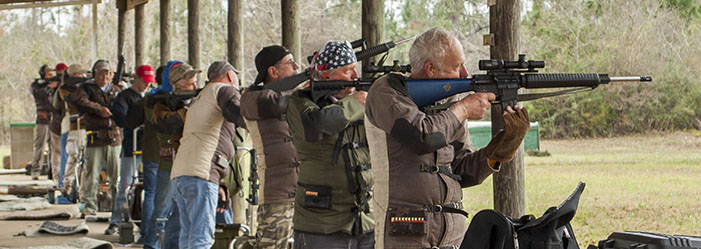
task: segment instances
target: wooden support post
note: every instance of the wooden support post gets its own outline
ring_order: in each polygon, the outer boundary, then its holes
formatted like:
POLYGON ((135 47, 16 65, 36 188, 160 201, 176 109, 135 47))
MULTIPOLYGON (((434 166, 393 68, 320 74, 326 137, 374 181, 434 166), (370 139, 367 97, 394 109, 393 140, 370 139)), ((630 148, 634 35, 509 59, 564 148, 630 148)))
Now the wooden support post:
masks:
POLYGON ((170 30, 169 15, 169 4, 170 0, 160 0, 160 60, 160 65, 166 65, 170 58, 170 45, 169 34, 170 30))
MULTIPOLYGON (((370 0, 362 0, 362 38, 366 39, 368 47, 377 45, 383 42, 384 22, 384 1, 370 0)), ((362 62, 363 64, 375 61, 376 57, 372 57, 362 62)), ((363 76, 368 78, 374 75, 363 72, 363 76)))
MULTIPOLYGON (((494 43, 490 49, 491 59, 515 60, 519 48, 520 10, 520 0, 499 0, 497 1, 490 1, 490 33, 494 39, 494 43)), ((500 172, 494 174, 493 182, 494 196, 494 203, 495 209, 511 217, 519 217, 523 215, 525 211, 525 193, 524 156, 523 143, 511 162, 502 164, 500 172)), ((505 127, 502 108, 500 105, 493 105, 491 110, 492 124, 492 136, 505 127)))
POLYGON ((145 41, 144 31, 145 27, 144 22, 144 8, 145 4, 141 4, 136 6, 135 7, 135 17, 134 21, 135 25, 134 33, 135 41, 134 45, 135 47, 135 57, 134 66, 137 67, 144 64, 144 56, 145 58, 144 49, 146 44, 145 41))
POLYGON ((97 5, 99 2, 95 0, 92 0, 92 60, 96 62, 98 55, 97 50, 98 52, 98 41, 97 43, 98 38, 97 33, 98 29, 97 25, 98 19, 97 14, 98 16, 98 10, 97 5))
POLYGON ((117 36, 117 58, 119 55, 123 55, 124 43, 125 43, 126 23, 126 0, 119 0, 117 1, 118 11, 118 25, 117 36))
MULTIPOLYGON (((243 72, 237 76, 242 80, 244 79, 243 71, 244 65, 243 55, 244 49, 244 43, 243 36, 244 32, 243 25, 243 0, 228 0, 229 6, 227 20, 228 18, 228 32, 227 53, 228 61, 237 69, 243 72)), ((242 82, 241 88, 246 84, 242 82)))
MULTIPOLYGON (((199 28, 199 0, 188 0, 188 61, 191 66, 195 69, 201 69, 200 60, 200 51, 199 28)), ((199 77, 198 81, 203 81, 202 77, 199 77)))
POLYGON ((298 10, 299 12, 298 0, 281 0, 282 38, 282 45, 288 48, 292 53, 298 63, 307 62, 301 57, 305 57, 301 54, 301 42, 299 21, 298 10))

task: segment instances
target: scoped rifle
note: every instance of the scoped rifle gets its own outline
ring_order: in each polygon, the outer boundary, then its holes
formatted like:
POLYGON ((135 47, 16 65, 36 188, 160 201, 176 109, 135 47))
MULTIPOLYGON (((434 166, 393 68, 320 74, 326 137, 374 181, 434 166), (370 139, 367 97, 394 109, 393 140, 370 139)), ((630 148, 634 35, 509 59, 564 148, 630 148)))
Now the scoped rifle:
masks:
MULTIPOLYGON (((310 69, 306 69, 301 73, 273 82, 264 85, 264 89, 271 89, 280 92, 289 90, 293 89, 302 83, 306 81, 311 79, 311 73, 310 69)), ((413 36, 408 38, 403 39, 396 42, 392 41, 374 46, 369 48, 365 48, 359 51, 356 51, 355 54, 358 61, 360 61, 371 57, 388 51, 397 45, 404 43, 413 39, 413 36)), ((356 43, 361 40, 359 40, 353 42, 356 43)))
POLYGON ((500 104, 503 108, 516 105, 518 101, 526 101, 565 94, 588 89, 593 89, 602 84, 619 81, 652 81, 652 77, 646 76, 611 77, 607 74, 581 73, 538 73, 536 69, 545 67, 545 61, 525 60, 525 55, 521 54, 518 61, 484 60, 479 60, 479 69, 488 73, 475 75, 471 78, 459 79, 431 79, 419 80, 407 79, 408 94, 419 108, 434 104, 437 101, 459 93, 472 91, 477 92, 493 92, 496 96, 496 100, 491 104, 500 104), (532 89, 545 88, 574 88, 554 92, 530 94, 517 94, 520 88, 532 89))

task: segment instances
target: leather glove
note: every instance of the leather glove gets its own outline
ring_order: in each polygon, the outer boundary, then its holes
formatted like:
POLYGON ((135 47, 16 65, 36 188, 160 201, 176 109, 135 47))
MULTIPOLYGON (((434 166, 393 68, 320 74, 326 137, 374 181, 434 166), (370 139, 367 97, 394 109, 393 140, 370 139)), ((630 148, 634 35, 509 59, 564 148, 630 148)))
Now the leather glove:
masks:
POLYGON ((217 212, 221 213, 225 211, 223 210, 228 210, 229 208, 230 201, 228 189, 225 184, 220 184, 219 192, 218 197, 217 212))
POLYGON ((522 108, 519 110, 515 110, 516 113, 508 113, 504 115, 505 129, 499 131, 497 134, 489 143, 485 148, 489 159, 503 163, 511 161, 514 155, 518 149, 526 134, 530 128, 530 123, 528 114, 526 108, 522 108))

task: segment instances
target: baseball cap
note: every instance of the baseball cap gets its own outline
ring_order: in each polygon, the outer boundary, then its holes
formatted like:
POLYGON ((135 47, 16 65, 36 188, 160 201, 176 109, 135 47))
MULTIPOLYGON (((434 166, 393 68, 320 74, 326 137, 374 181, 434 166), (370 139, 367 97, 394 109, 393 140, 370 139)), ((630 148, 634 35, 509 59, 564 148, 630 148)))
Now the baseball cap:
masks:
POLYGON ((233 71, 238 74, 240 71, 234 68, 229 62, 223 61, 214 61, 209 67, 207 71, 207 76, 210 81, 219 76, 229 71, 233 71))
POLYGON ((253 84, 257 84, 264 81, 269 67, 274 65, 280 60, 287 55, 292 53, 288 49, 282 46, 276 45, 265 47, 256 55, 255 60, 256 67, 258 74, 253 84))
POLYGON ((64 63, 59 63, 55 66, 55 70, 58 71, 64 70, 68 68, 68 66, 64 63))
POLYGON ((95 63, 94 67, 94 71, 97 72, 104 70, 112 70, 109 61, 103 60, 99 60, 95 63))
POLYGON ((67 68, 67 72, 69 76, 70 75, 78 73, 83 74, 88 72, 89 71, 85 69, 79 64, 72 64, 67 68))
POLYGON ((155 72, 153 68, 149 65, 142 65, 137 68, 136 73, 140 78, 147 82, 151 83, 155 82, 155 72))
POLYGON ((173 67, 170 71, 169 75, 170 83, 174 86, 179 81, 184 79, 188 79, 193 77, 197 74, 202 72, 202 70, 196 70, 190 65, 186 63, 182 63, 184 64, 179 64, 173 67))

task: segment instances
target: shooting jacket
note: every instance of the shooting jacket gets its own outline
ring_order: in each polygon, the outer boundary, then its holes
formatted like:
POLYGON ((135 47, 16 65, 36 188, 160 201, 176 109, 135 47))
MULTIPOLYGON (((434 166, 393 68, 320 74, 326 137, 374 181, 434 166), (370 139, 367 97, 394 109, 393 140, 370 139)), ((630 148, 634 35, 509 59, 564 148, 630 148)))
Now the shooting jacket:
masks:
POLYGON ((63 133, 62 129, 68 129, 67 127, 65 128, 62 127, 62 122, 65 116, 65 103, 61 100, 59 92, 59 87, 56 88, 51 100, 53 112, 49 127, 50 131, 54 133, 59 135, 63 133))
POLYGON ((354 236, 373 232, 375 224, 372 211, 372 193, 373 179, 363 120, 364 106, 354 98, 350 96, 337 101, 327 94, 317 99, 313 99, 310 90, 299 90, 291 95, 286 115, 300 162, 298 185, 295 199, 293 225, 295 230, 323 234, 329 234, 341 231, 354 236))
POLYGON ((166 100, 168 98, 179 98, 171 93, 161 101, 155 103, 153 111, 153 122, 154 122, 160 144, 159 161, 159 170, 168 171, 172 170, 173 161, 179 147, 189 104, 185 104, 181 99, 174 99, 170 101, 166 100), (167 104, 169 103, 173 103, 173 101, 180 104, 167 104))
POLYGON ((366 101, 366 129, 368 136, 375 179, 376 248, 422 248, 459 246, 467 228, 465 215, 449 208, 462 210, 462 188, 480 184, 484 179, 495 171, 488 165, 487 156, 483 151, 473 152, 469 146, 469 136, 465 122, 461 123, 451 111, 427 113, 420 110, 409 97, 406 86, 406 78, 398 74, 390 74, 377 79, 370 89, 366 101))
POLYGON ((156 95, 163 94, 168 94, 164 92, 160 92, 143 97, 137 104, 130 108, 127 114, 127 126, 132 129, 135 129, 143 124, 142 153, 142 160, 146 161, 159 162, 159 153, 160 147, 158 137, 156 136, 156 132, 153 121, 153 107, 154 103, 153 100, 157 98, 156 95))
POLYGON ((54 93, 56 89, 48 86, 50 79, 36 79, 31 83, 30 88, 35 101, 37 117, 36 118, 36 124, 49 124, 51 119, 51 115, 53 111, 52 102, 54 93))
POLYGON ((80 85, 80 89, 72 94, 69 98, 65 98, 66 101, 74 105, 85 119, 87 136, 87 147, 97 147, 109 145, 114 146, 121 145, 122 137, 118 126, 111 117, 103 117, 99 115, 103 112, 103 107, 111 107, 121 89, 114 85, 110 85, 108 91, 104 91, 92 81, 90 81, 80 85))
POLYGON ((289 127, 286 121, 287 104, 291 91, 281 93, 258 86, 253 86, 243 91, 241 99, 242 115, 243 115, 259 159, 257 168, 260 179, 260 204, 281 203, 293 203, 296 190, 296 184, 298 179, 299 163, 289 127))
MULTIPOLYGON (((128 88, 118 94, 116 100, 115 100, 111 109, 113 115, 112 117, 118 126, 122 128, 123 136, 122 153, 123 157, 132 157, 134 149, 133 144, 134 138, 133 134, 134 130, 128 126, 127 118, 129 110, 136 107, 142 99, 142 95, 132 88, 128 88)), ((137 136, 137 151, 142 151, 142 143, 141 139, 143 136, 143 130, 139 130, 137 136)))
POLYGON ((229 163, 235 155, 235 148, 233 142, 235 131, 234 124, 245 127, 240 111, 240 94, 234 86, 223 83, 212 82, 206 85, 204 89, 199 93, 190 106, 183 130, 183 135, 180 141, 181 144, 176 155, 171 172, 171 179, 181 176, 194 176, 218 184, 225 184, 223 180, 229 172, 229 163))

